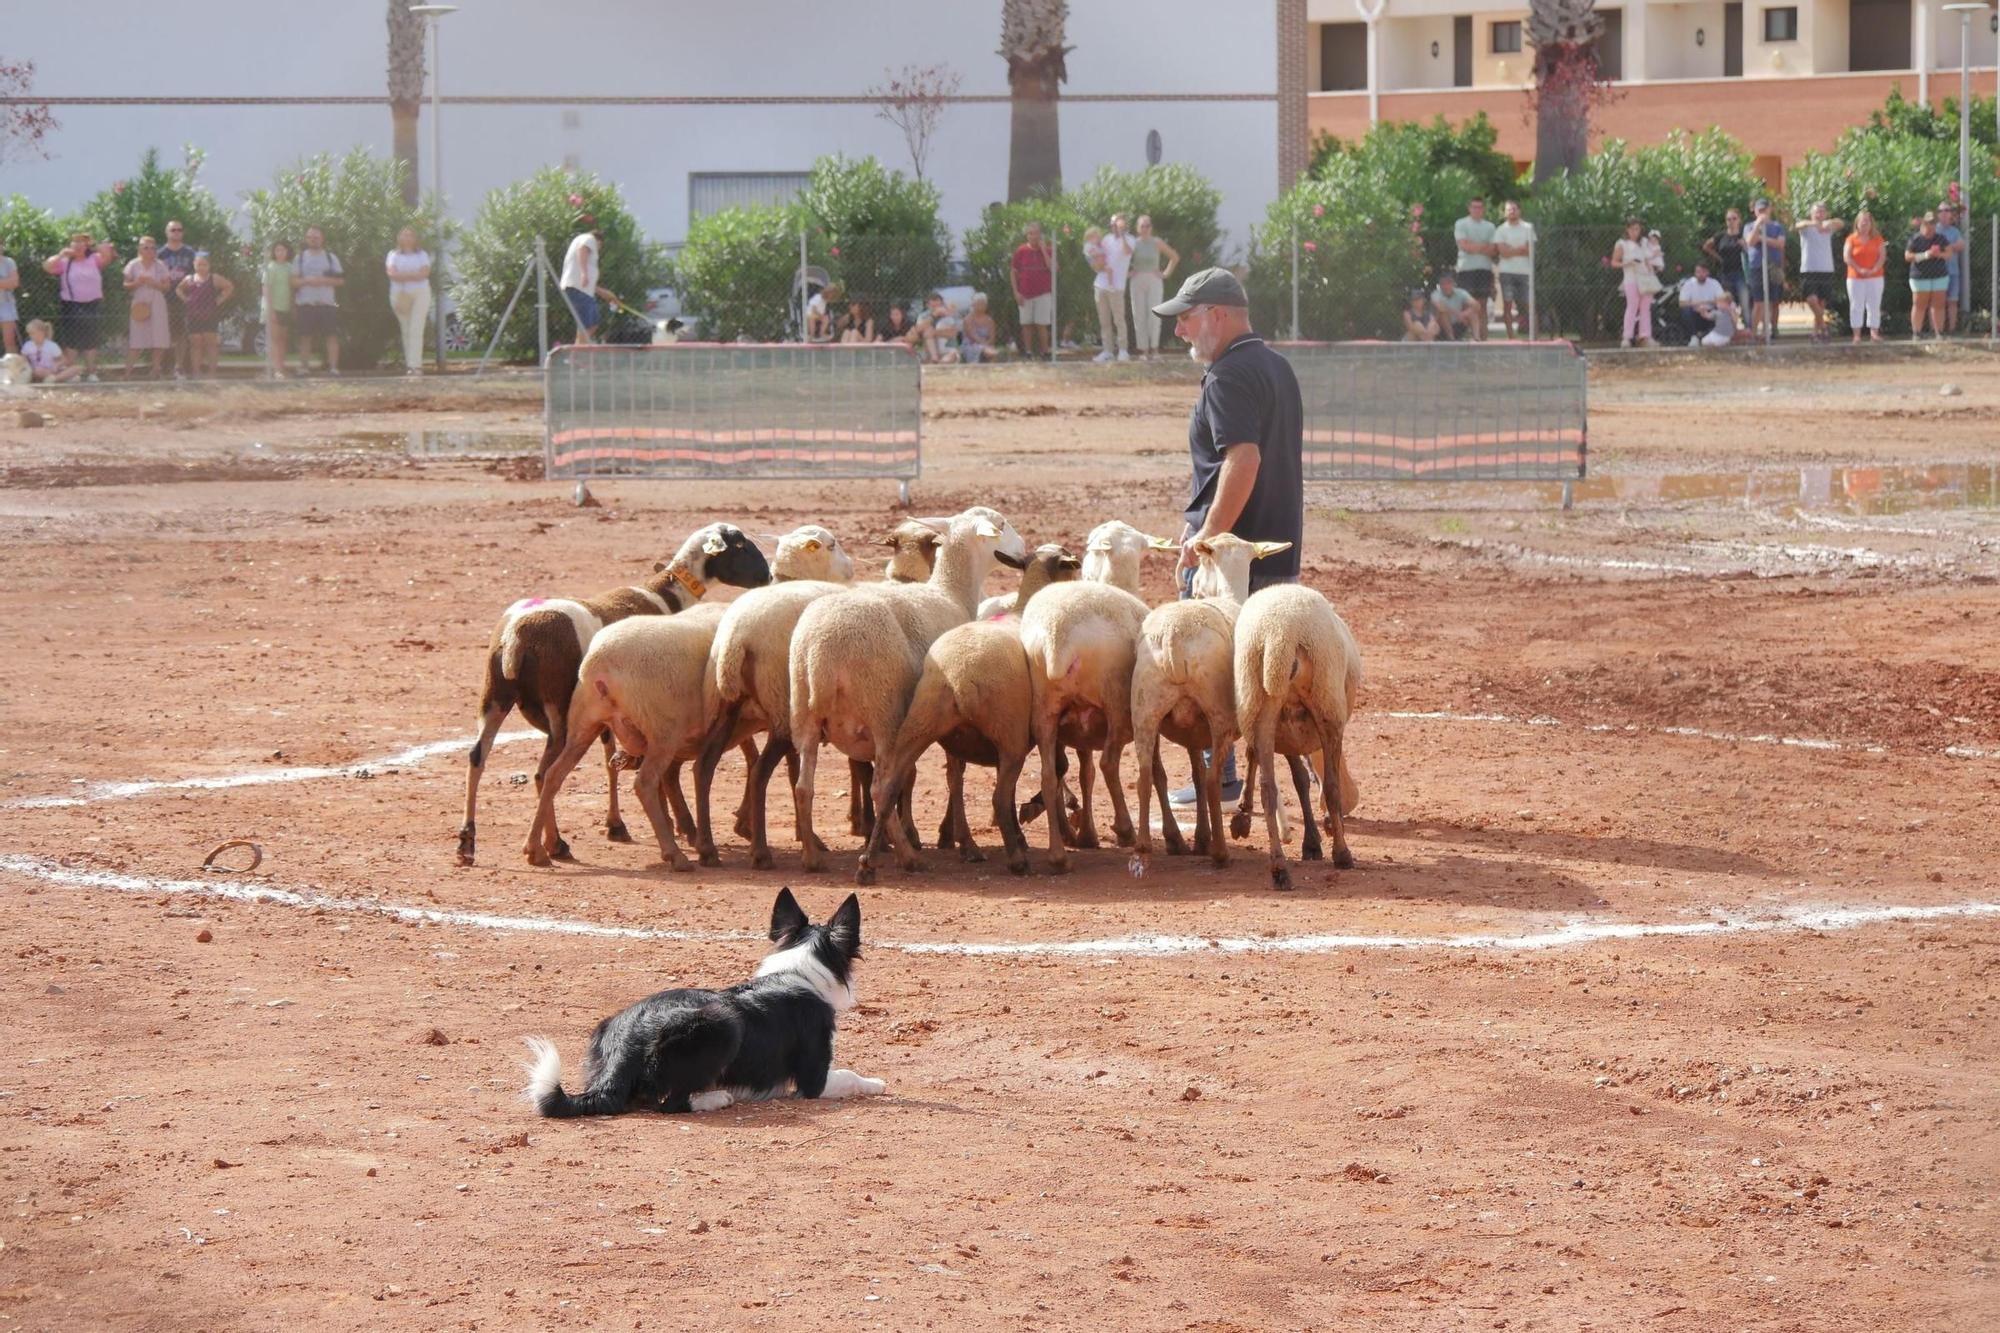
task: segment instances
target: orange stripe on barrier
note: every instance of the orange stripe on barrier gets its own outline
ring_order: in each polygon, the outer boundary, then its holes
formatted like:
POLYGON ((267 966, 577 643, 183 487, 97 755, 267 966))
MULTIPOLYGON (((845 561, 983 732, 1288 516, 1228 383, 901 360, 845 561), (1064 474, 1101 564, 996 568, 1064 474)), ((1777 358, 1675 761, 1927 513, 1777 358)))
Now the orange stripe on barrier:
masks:
MULTIPOLYGON (((1471 455, 1427 460, 1390 457, 1358 459, 1349 456, 1309 452, 1303 458, 1307 466, 1360 463, 1389 472, 1416 475, 1493 467, 1511 467, 1555 463, 1580 462, 1575 452, 1545 453, 1525 452, 1471 455)), ((1366 480, 1365 476, 1351 479, 1366 480)), ((1504 481, 1510 478, 1491 478, 1504 481)))
POLYGON ((814 443, 909 445, 918 443, 917 431, 793 430, 780 428, 728 431, 666 427, 588 427, 557 431, 551 435, 551 444, 558 447, 579 442, 602 440, 654 440, 723 445, 774 443, 785 441, 814 443))
POLYGON ((1305 431, 1306 443, 1325 445, 1334 444, 1371 445, 1404 449, 1428 449, 1530 443, 1537 443, 1581 447, 1585 438, 1582 430, 1488 432, 1454 435, 1417 436, 1353 430, 1315 429, 1305 431))
POLYGON ((869 450, 755 448, 729 451, 676 448, 640 448, 601 446, 562 452, 555 455, 554 462, 558 468, 584 462, 626 461, 635 462, 683 461, 710 464, 732 464, 787 461, 884 464, 917 462, 919 455, 916 450, 886 451, 869 450))

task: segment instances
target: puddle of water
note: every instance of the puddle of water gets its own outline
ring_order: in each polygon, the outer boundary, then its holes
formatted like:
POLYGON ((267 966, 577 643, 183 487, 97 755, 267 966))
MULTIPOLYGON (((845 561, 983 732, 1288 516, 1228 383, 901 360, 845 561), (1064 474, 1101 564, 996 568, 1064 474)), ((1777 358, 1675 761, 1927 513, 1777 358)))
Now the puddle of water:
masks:
POLYGON ((493 457, 540 453, 544 442, 539 434, 523 432, 499 432, 476 430, 423 429, 410 431, 346 432, 332 437, 331 443, 345 446, 407 453, 414 457, 493 457))
MULTIPOLYGON (((1597 501, 1681 503, 1692 501, 1739 502, 1747 506, 1784 512, 1828 511, 1862 515, 1891 515, 1911 512, 2000 508, 2000 464, 1944 464, 1921 467, 1854 467, 1822 466, 1733 473, 1706 473, 1654 476, 1596 476, 1575 484, 1575 500, 1580 503, 1597 501)), ((1532 492, 1545 503, 1560 503, 1561 484, 1535 482, 1532 492)))

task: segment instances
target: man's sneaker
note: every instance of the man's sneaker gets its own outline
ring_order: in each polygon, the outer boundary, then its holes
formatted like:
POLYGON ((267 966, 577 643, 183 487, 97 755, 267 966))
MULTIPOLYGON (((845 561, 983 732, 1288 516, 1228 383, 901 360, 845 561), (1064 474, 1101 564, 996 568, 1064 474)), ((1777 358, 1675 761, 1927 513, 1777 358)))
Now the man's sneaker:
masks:
POLYGON ((1099 353, 1093 360, 1097 363, 1110 363, 1113 359, 1113 354, 1107 349, 1099 353))
MULTIPOLYGON (((1178 808, 1192 808, 1199 802, 1196 788, 1190 784, 1170 792, 1169 801, 1172 806, 1178 808)), ((1242 784, 1240 780, 1224 780, 1221 785, 1221 799, 1225 802, 1232 802, 1240 799, 1242 792, 1242 784)))
POLYGON ((1116 359, 1119 363, 1127 363, 1131 359, 1128 351, 1121 349, 1118 353, 1116 359))

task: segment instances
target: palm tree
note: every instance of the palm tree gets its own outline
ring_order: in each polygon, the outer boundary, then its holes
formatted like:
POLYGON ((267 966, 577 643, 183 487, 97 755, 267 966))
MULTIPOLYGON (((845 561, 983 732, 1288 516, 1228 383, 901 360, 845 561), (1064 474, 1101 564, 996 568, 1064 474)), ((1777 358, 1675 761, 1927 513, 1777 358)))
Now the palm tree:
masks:
POLYGON ((1003 0, 1001 55, 1007 60, 1012 106, 1008 201, 1017 203, 1038 191, 1060 192, 1062 185, 1059 133, 1059 88, 1066 79, 1066 54, 1073 48, 1063 45, 1068 6, 1065 0, 1003 0))
POLYGON ((405 166, 401 189, 405 203, 414 206, 419 201, 418 123, 425 78, 423 21, 409 12, 409 0, 387 0, 388 47, 387 83, 393 122, 393 156, 405 166))
POLYGON ((1594 45, 1604 26, 1594 8, 1595 0, 1531 0, 1527 34, 1535 50, 1537 152, 1534 179, 1536 184, 1581 167, 1588 153, 1589 111, 1601 88, 1594 45))

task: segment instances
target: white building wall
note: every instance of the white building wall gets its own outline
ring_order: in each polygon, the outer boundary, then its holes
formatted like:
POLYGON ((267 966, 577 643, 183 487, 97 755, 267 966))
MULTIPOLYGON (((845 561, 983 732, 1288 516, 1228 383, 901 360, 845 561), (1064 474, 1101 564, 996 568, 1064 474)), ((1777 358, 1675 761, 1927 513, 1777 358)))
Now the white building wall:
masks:
POLYGON ((1649 78, 1660 79, 1722 78, 1724 67, 1724 4, 1719 0, 1690 4, 1665 4, 1656 0, 1647 7, 1649 78), (1702 33, 1703 42, 1697 45, 1696 32, 1702 33))
POLYGON ((1379 31, 1382 88, 1386 90, 1447 89, 1453 86, 1453 16, 1449 13, 1411 17, 1396 17, 1401 11, 1391 0, 1391 16, 1383 18, 1379 31), (1437 47, 1437 55, 1430 53, 1434 42, 1437 47))
MULTIPOLYGON (((934 145, 929 174, 942 191, 945 222, 960 233, 1006 191, 1009 124, 1005 62, 998 55, 999 5, 909 0, 734 0, 722 5, 680 0, 467 0, 442 24, 445 96, 860 97, 893 66, 947 63, 963 76, 962 93, 1004 100, 951 106, 934 145)), ((1264 100, 1065 102, 1061 110, 1065 178, 1078 182, 1104 163, 1141 168, 1147 131, 1160 131, 1166 160, 1192 163, 1224 193, 1223 224, 1239 247, 1276 192, 1276 5, 1247 0, 1222 24, 1197 0, 1159 0, 1145 9, 1081 0, 1071 10, 1067 94, 1253 94, 1264 100), (1171 40, 1143 40, 1141 15, 1171 40)), ((650 235, 674 241, 686 234, 689 172, 803 170, 821 153, 871 154, 907 171, 903 136, 865 104, 668 106, 445 105, 443 125, 447 193, 455 215, 468 216, 489 190, 566 159, 619 182, 650 235)), ((60 23, 13 26, 7 53, 35 60, 40 95, 145 97, 382 96, 387 32, 377 0, 346 0, 305 11, 254 0, 182 0, 174 24, 202 37, 199 61, 163 56, 153 0, 105 0, 91 8, 89 42, 68 41, 60 23)), ((0 188, 65 211, 130 171, 148 145, 177 161, 186 142, 207 150, 206 183, 231 203, 301 156, 364 145, 386 155, 392 132, 387 105, 169 106, 58 107, 51 161, 8 164, 0 188)), ((427 104, 419 132, 428 188, 430 130, 427 104)))

